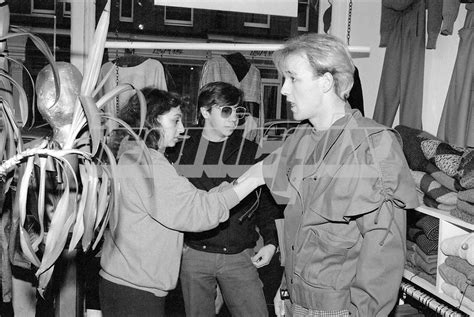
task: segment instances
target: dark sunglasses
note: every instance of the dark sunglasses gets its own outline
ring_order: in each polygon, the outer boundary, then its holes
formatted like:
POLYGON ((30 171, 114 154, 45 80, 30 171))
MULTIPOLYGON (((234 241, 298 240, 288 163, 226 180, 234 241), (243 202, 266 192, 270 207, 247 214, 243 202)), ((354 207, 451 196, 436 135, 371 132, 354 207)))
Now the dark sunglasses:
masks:
POLYGON ((239 107, 225 106, 220 106, 216 105, 212 107, 215 107, 220 109, 221 117, 225 119, 229 118, 234 112, 235 111, 236 116, 238 119, 242 119, 248 114, 246 109, 245 107, 237 106, 239 107))

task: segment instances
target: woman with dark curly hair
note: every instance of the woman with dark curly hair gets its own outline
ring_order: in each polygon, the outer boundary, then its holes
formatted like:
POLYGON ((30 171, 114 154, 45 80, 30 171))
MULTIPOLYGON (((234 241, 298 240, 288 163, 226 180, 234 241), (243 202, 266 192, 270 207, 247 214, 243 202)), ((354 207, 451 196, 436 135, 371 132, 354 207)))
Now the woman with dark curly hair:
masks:
MULTIPOLYGON (((161 90, 148 88, 143 90, 147 105, 144 129, 140 133, 140 137, 146 144, 148 155, 144 155, 144 150, 136 140, 131 141, 121 132, 115 133, 112 141, 113 147, 118 148, 118 174, 120 189, 118 215, 112 214, 105 237, 101 260, 100 299, 101 309, 104 316, 164 316, 164 304, 167 293, 176 286, 180 264, 183 241, 183 231, 201 231, 211 229, 229 218, 229 210, 248 194, 255 186, 256 181, 251 179, 232 185, 226 183, 208 192, 195 188, 186 178, 179 176, 164 155, 164 150, 175 145, 184 130, 181 109, 183 102, 179 95, 161 90)), ((118 117, 134 128, 139 126, 141 112, 138 99, 135 95, 120 112, 118 117)))

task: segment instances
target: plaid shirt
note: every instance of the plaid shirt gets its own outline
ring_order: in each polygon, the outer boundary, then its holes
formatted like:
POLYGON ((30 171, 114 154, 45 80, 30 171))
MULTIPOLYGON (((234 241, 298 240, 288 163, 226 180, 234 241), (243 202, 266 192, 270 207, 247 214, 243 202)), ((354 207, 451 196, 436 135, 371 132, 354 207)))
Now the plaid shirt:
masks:
POLYGON ((348 310, 332 311, 326 311, 307 309, 295 304, 294 306, 293 304, 293 317, 345 317, 351 316, 348 310))

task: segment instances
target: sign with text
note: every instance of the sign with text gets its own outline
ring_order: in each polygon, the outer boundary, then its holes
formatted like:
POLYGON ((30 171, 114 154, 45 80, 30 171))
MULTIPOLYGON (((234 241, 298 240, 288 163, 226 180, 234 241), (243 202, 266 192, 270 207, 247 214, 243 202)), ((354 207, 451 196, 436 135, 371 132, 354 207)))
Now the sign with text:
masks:
POLYGON ((155 5, 171 6, 178 7, 202 9, 240 12, 258 14, 273 15, 295 17, 297 17, 298 0, 218 0, 154 0, 155 5))

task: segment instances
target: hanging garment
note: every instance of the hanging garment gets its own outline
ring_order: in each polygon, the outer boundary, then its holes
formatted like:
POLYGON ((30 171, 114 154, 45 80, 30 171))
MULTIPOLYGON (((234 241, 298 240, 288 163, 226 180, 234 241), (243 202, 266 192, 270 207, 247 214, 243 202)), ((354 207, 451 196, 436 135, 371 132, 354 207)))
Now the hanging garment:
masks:
POLYGON ((443 35, 452 35, 453 31, 454 24, 457 18, 460 6, 460 1, 458 0, 443 0, 442 15, 442 23, 440 33, 443 35))
POLYGON ((244 127, 244 137, 258 143, 262 136, 264 120, 264 115, 261 88, 261 77, 260 72, 256 66, 248 62, 241 52, 222 56, 217 56, 207 61, 204 65, 199 86, 201 87, 210 82, 219 81, 230 83, 243 91, 244 95, 244 102, 252 102, 259 105, 259 116, 256 120, 260 133, 255 134, 251 133, 251 126, 254 120, 246 120, 244 127))
POLYGON ((474 4, 466 4, 467 13, 465 23, 463 28, 459 30, 459 36, 460 38, 457 55, 440 122, 438 129, 437 136, 442 139, 451 144, 463 147, 474 147, 474 63, 473 55, 474 51, 474 4))
MULTIPOLYGON (((129 83, 139 90, 146 87, 153 87, 167 91, 167 87, 163 65, 157 60, 134 55, 121 57, 117 61, 117 67, 111 62, 105 63, 101 68, 99 77, 99 81, 107 75, 111 70, 112 72, 103 86, 102 95, 111 90, 119 84, 129 83), (113 70, 110 68, 116 68, 113 70)), ((123 106, 134 93, 132 91, 128 91, 121 94, 118 99, 118 104, 116 104, 116 100, 105 105, 104 112, 108 113, 117 114, 118 110, 123 106)))
POLYGON ((413 0, 411 4, 403 7, 397 6, 398 1, 390 0, 382 0, 382 18, 392 15, 392 26, 387 26, 382 20, 381 27, 381 47, 386 46, 385 56, 373 119, 382 124, 392 126, 398 108, 400 105, 400 124, 417 129, 422 129, 423 78, 424 74, 425 44, 425 0, 413 0))
POLYGON ((428 37, 426 45, 426 49, 435 49, 438 36, 440 32, 441 27, 443 18, 442 16, 443 4, 443 0, 426 0, 426 7, 428 12, 427 17, 427 35, 428 37))
POLYGON ((323 15, 324 33, 328 34, 329 31, 331 26, 332 12, 332 4, 330 4, 330 5, 325 11, 323 15))
POLYGON ((364 108, 363 95, 361 82, 358 69, 355 66, 354 77, 354 83, 352 88, 349 94, 348 101, 352 109, 358 109, 364 117, 364 108))

